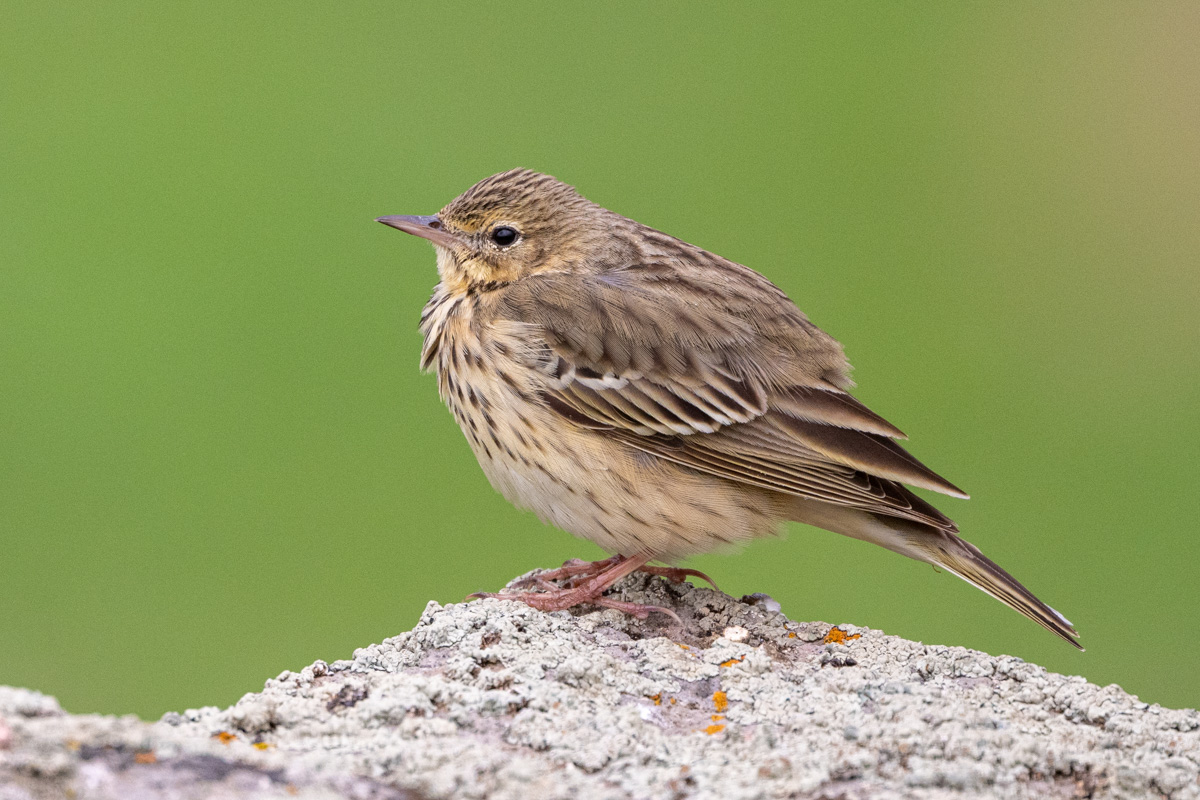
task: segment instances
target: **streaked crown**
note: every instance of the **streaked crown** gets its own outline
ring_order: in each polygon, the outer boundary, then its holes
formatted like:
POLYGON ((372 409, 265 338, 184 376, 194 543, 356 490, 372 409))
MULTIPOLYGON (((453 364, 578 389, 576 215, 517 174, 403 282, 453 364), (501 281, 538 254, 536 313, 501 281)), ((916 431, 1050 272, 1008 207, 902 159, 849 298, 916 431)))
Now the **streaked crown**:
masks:
POLYGON ((596 208, 594 204, 579 194, 575 188, 548 175, 521 168, 517 168, 485 178, 445 206, 438 215, 444 223, 467 233, 474 233, 495 223, 505 221, 519 222, 538 227, 566 212, 596 208))

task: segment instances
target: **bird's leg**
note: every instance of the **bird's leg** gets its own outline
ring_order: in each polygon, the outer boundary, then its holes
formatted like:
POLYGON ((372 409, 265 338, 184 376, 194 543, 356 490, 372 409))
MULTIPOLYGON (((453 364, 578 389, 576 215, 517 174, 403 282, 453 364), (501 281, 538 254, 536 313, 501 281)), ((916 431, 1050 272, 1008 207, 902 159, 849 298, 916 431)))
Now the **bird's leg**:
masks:
MULTIPOLYGON (((587 602, 604 607, 615 608, 639 619, 647 619, 650 611, 660 611, 672 617, 682 626, 682 620, 671 610, 664 607, 633 603, 600 596, 591 599, 587 602)), ((532 579, 543 589, 549 592, 560 591, 559 587, 550 582, 539 577, 532 579)))
POLYGON ((674 583, 681 583, 688 577, 697 577, 707 582, 716 590, 720 591, 718 586, 710 576, 698 570, 670 567, 643 566, 638 571, 661 577, 674 583))
POLYGON ((586 562, 579 559, 569 559, 559 568, 538 571, 534 574, 521 579, 514 584, 517 586, 528 586, 543 581, 552 581, 568 579, 588 578, 598 574, 604 570, 622 561, 626 557, 619 555, 615 555, 609 558, 592 562, 586 562))
MULTIPOLYGON (((517 586, 529 586, 544 581, 569 580, 572 584, 579 579, 593 576, 624 560, 626 556, 616 555, 607 559, 591 562, 585 562, 579 559, 569 559, 559 568, 540 571, 533 575, 523 578, 514 584, 517 586)), ((663 567, 645 565, 635 570, 664 578, 675 583, 683 582, 687 577, 699 577, 719 590, 713 579, 701 571, 683 568, 663 567)))
POLYGON ((621 601, 605 597, 598 597, 589 602, 604 607, 611 608, 621 611, 641 620, 647 619, 651 611, 661 612, 671 617, 682 627, 683 623, 679 616, 669 608, 658 606, 621 601))
POLYGON ((493 598, 517 601, 546 612, 565 610, 583 603, 589 603, 617 609, 644 620, 651 611, 660 611, 680 620, 672 611, 661 607, 624 602, 602 597, 603 593, 622 578, 643 568, 652 557, 646 553, 631 557, 617 556, 599 562, 574 564, 568 561, 561 569, 569 571, 564 577, 575 578, 585 574, 590 576, 580 584, 569 589, 556 587, 542 574, 534 577, 534 581, 543 588, 543 592, 528 592, 474 593, 469 598, 493 598), (598 572, 594 570, 602 564, 598 572))
MULTIPOLYGON (((567 589, 555 587, 540 575, 535 577, 537 582, 548 588, 544 592, 476 593, 469 597, 492 597, 517 600, 544 611, 564 610, 578 604, 594 600, 617 581, 640 568, 649 560, 649 555, 630 558, 617 556, 595 564, 579 564, 580 567, 592 567, 596 564, 607 564, 602 569, 590 576, 580 585, 567 589)), ((573 569, 569 562, 562 569, 573 569)), ((581 575, 581 571, 576 571, 575 576, 581 575)))

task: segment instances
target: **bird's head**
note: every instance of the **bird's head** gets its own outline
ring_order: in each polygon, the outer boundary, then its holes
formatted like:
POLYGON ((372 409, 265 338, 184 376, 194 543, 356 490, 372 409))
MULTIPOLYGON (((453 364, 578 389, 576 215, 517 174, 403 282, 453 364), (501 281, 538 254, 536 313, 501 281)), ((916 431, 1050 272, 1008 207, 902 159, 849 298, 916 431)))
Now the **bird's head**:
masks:
POLYGON ((523 169, 515 169, 486 178, 449 203, 436 216, 388 216, 377 221, 431 241, 437 249, 439 272, 444 283, 457 288, 503 285, 532 274, 583 269, 593 266, 600 255, 612 247, 605 244, 613 215, 580 195, 574 188, 550 176, 523 169))

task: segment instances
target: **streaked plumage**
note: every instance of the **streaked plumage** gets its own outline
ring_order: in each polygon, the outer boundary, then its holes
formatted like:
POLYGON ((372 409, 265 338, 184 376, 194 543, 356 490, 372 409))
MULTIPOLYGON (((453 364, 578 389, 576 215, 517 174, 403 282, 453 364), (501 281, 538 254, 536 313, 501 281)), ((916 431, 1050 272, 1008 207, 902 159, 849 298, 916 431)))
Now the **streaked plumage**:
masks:
POLYGON ((905 435, 850 396, 849 365, 839 344, 809 321, 782 291, 757 272, 599 207, 552 177, 517 169, 484 180, 445 207, 436 217, 393 217, 380 220, 435 242, 440 282, 422 317, 422 368, 437 370, 440 394, 455 416, 492 485, 518 507, 531 509, 542 519, 617 554, 670 561, 769 534, 794 519, 867 541, 951 571, 1078 646, 1072 625, 958 536, 954 522, 906 488, 906 484, 964 498, 965 494, 896 444, 905 435))

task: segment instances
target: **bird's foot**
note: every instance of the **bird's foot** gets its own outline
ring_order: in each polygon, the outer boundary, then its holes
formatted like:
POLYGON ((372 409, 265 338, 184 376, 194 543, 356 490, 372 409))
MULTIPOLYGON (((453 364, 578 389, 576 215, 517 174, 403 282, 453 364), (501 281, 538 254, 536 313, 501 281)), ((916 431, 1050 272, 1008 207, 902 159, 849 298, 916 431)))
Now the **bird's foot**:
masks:
POLYGON ((639 570, 650 571, 645 566, 650 556, 627 557, 618 555, 598 562, 585 562, 573 559, 567 562, 560 568, 536 574, 520 581, 518 585, 534 585, 542 590, 492 593, 480 592, 469 595, 468 599, 488 597, 516 601, 546 612, 565 610, 584 603, 588 603, 618 610, 640 619, 646 619, 652 610, 667 614, 682 624, 678 616, 671 610, 663 607, 620 601, 602 596, 605 591, 626 575, 639 570), (554 585, 552 580, 565 580, 568 584, 567 589, 554 585))
POLYGON ((564 581, 569 588, 595 576, 623 561, 625 556, 616 555, 606 559, 592 562, 588 562, 578 559, 570 559, 564 562, 561 567, 552 569, 536 571, 532 574, 515 581, 513 585, 519 587, 529 587, 537 585, 542 582, 564 581))
POLYGON ((553 587, 543 592, 520 591, 514 592, 479 592, 469 595, 468 599, 489 598, 516 601, 545 612, 564 610, 586 603, 607 608, 612 608, 630 615, 641 620, 647 619, 651 612, 657 611, 669 616, 682 626, 682 621, 675 612, 666 607, 621 601, 601 596, 579 601, 567 596, 574 590, 569 590, 553 587))
POLYGON ((662 577, 673 583, 679 583, 685 581, 689 577, 697 577, 709 583, 714 590, 721 591, 712 578, 702 571, 684 568, 644 566, 639 571, 662 577))
MULTIPOLYGON (((516 582, 516 586, 531 586, 543 581, 566 581, 568 588, 597 575, 609 568, 626 560, 626 556, 616 555, 609 558, 592 562, 586 562, 579 559, 570 559, 558 568, 539 571, 516 582)), ((698 577, 709 583, 713 588, 719 590, 714 580, 706 574, 698 570, 682 568, 651 566, 645 564, 634 570, 665 578, 674 583, 684 582, 688 577, 698 577)))

